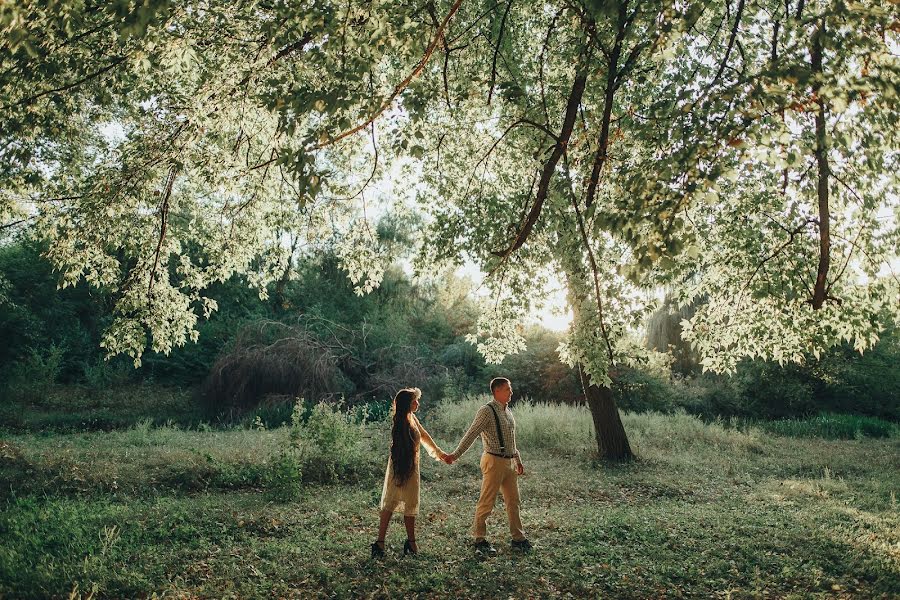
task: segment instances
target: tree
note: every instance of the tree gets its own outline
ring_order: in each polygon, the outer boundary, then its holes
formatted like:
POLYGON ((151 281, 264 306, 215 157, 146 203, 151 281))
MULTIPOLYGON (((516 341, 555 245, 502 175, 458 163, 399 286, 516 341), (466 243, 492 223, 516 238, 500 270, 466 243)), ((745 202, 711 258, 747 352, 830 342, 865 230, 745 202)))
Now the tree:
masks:
POLYGON ((164 351, 194 335, 198 314, 216 309, 203 290, 235 272, 248 273, 261 293, 289 270, 292 249, 337 243, 342 264, 362 293, 376 286, 383 270, 376 237, 366 218, 366 203, 393 178, 389 195, 416 196, 432 218, 420 265, 470 256, 483 266, 495 296, 471 337, 492 361, 522 347, 515 323, 548 268, 563 271, 576 320, 560 355, 581 372, 602 456, 625 459, 632 455, 609 384, 617 364, 630 359, 619 344, 625 330, 647 312, 640 288, 661 283, 674 285, 682 302, 707 299, 683 329, 698 349, 705 368, 728 371, 739 355, 801 360, 850 336, 862 351, 877 341, 882 304, 896 312, 896 280, 879 276, 897 253, 897 217, 882 218, 897 195, 896 59, 889 50, 897 38, 893 17, 877 2, 673 1, 602 0, 534 2, 246 2, 82 4, 64 1, 4 6, 0 23, 0 120, 6 220, 32 218, 67 286, 83 279, 118 291, 117 316, 103 343, 111 353, 127 352, 138 362, 145 346, 164 351), (101 134, 110 122, 122 127, 123 140, 101 134), (201 261, 187 258, 186 244, 203 249, 201 261))

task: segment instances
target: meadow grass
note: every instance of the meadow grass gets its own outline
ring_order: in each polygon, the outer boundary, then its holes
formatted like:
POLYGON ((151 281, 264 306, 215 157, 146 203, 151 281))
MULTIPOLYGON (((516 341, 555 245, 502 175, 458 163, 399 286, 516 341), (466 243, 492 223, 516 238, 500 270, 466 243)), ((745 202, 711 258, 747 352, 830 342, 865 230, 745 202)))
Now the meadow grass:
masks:
MULTIPOLYGON (((418 557, 401 557, 402 525, 396 520, 388 536, 388 556, 381 562, 368 559, 368 546, 374 537, 389 434, 387 422, 364 425, 352 481, 303 484, 299 497, 289 502, 273 502, 265 489, 265 468, 290 439, 288 429, 197 430, 143 423, 122 431, 5 435, 0 442, 0 597, 11 597, 130 597, 157 594, 178 597, 611 597, 620 598, 697 597, 893 598, 900 594, 900 523, 896 495, 900 489, 900 439, 837 440, 779 437, 759 428, 704 422, 688 415, 626 414, 623 419, 638 460, 611 466, 596 460, 589 413, 582 407, 523 404, 515 407, 518 440, 528 471, 521 481, 523 521, 536 550, 528 556, 510 550, 501 501, 489 521, 489 535, 500 551, 496 558, 478 559, 468 546, 471 518, 480 482, 480 441, 451 468, 423 456, 418 557)), ((444 450, 452 449, 484 398, 469 398, 424 410, 421 419, 444 450)))
POLYGON ((148 383, 118 386, 100 390, 74 385, 50 386, 42 396, 25 398, 1 397, 9 391, 0 389, 0 431, 28 431, 33 432, 46 431, 69 432, 118 429, 148 420, 154 424, 161 425, 168 422, 183 425, 197 425, 203 420, 202 412, 187 390, 165 387, 148 383))
POLYGON ((769 432, 792 437, 817 437, 829 439, 855 439, 867 437, 874 438, 896 437, 898 433, 898 425, 884 420, 873 417, 853 415, 824 413, 811 418, 801 419, 787 419, 768 422, 763 425, 769 432))

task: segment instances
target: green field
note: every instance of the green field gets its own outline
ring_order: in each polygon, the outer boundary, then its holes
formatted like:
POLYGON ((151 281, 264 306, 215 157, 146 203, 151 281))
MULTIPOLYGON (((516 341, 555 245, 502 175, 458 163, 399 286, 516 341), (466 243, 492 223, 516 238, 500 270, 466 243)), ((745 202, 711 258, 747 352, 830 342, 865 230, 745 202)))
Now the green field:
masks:
MULTIPOLYGON (((624 423, 640 460, 615 467, 595 461, 590 418, 586 409, 525 404, 516 408, 521 448, 528 472, 521 482, 524 522, 536 550, 528 556, 510 550, 501 502, 488 524, 499 554, 482 560, 470 550, 468 533, 479 484, 479 442, 453 467, 423 459, 418 557, 401 557, 404 535, 399 520, 391 526, 384 561, 368 559, 368 548, 375 535, 378 503, 387 453, 388 423, 342 424, 343 429, 303 433, 294 454, 285 454, 291 428, 182 428, 145 422, 113 431, 17 430, 8 426, 0 439, 0 597, 353 597, 649 597, 793 598, 896 597, 900 592, 900 441, 895 428, 889 437, 830 440, 814 437, 782 437, 757 428, 704 422, 687 415, 626 414, 624 423), (298 493, 277 501, 278 459, 288 456, 304 469, 298 493), (351 432, 348 443, 328 438, 351 432), (332 444, 321 453, 312 443, 332 444)), ((470 399, 439 407, 424 407, 422 419, 442 447, 451 450, 481 399, 470 399)))

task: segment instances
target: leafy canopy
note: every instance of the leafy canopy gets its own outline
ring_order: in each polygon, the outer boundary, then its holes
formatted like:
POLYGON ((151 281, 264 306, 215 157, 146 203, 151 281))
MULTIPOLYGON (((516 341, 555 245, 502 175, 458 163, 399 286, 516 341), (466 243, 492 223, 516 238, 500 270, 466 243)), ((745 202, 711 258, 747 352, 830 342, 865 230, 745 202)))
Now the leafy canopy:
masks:
POLYGON ((138 363, 146 346, 164 352, 195 337, 197 320, 217 307, 205 291, 213 283, 244 272, 263 295, 307 251, 332 246, 361 294, 378 285, 384 267, 368 204, 379 200, 421 207, 429 216, 416 266, 422 271, 469 256, 485 269, 494 298, 472 336, 489 359, 498 360, 522 346, 514 322, 536 298, 536 284, 550 269, 563 272, 576 319, 560 354, 602 384, 614 363, 629 358, 619 341, 648 309, 646 289, 665 284, 699 308, 684 328, 706 368, 727 372, 743 356, 798 362, 846 339, 862 350, 875 343, 887 312, 898 313, 898 280, 890 271, 898 250, 897 16, 880 2, 589 0, 582 2, 402 1, 92 2, 61 0, 0 6, 0 171, 4 230, 25 221, 29 234, 47 239, 64 287, 82 280, 115 293, 115 318, 102 343, 111 354, 128 353, 138 363))

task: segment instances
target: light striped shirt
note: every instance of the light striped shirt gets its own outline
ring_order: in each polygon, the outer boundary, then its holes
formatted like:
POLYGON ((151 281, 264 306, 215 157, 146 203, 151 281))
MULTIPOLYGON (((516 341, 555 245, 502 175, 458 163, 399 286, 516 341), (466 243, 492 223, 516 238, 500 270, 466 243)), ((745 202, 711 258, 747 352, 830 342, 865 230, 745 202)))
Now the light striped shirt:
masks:
POLYGON ((467 451, 477 437, 481 436, 483 447, 485 452, 496 454, 503 454, 508 457, 520 457, 516 444, 515 431, 515 422, 512 412, 507 406, 493 400, 487 405, 483 406, 478 410, 472 423, 455 450, 451 455, 455 460, 467 451), (501 450, 501 446, 494 416, 491 406, 495 409, 502 433, 505 446, 505 452, 501 450))

